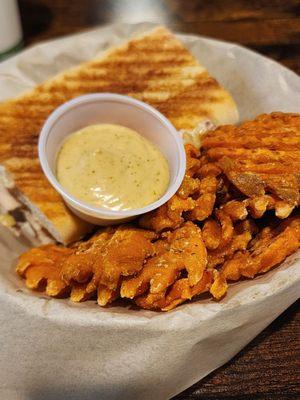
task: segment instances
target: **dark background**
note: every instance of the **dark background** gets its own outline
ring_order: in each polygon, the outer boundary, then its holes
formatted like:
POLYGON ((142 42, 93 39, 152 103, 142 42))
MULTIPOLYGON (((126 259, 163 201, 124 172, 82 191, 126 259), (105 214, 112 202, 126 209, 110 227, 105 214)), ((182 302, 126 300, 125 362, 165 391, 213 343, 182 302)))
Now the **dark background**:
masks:
MULTIPOLYGON (((47 39, 80 31, 101 24, 116 22, 124 22, 131 23, 149 21, 164 24, 173 30, 202 35, 239 43, 262 53, 282 63, 300 74, 300 1, 284 0, 257 1, 253 0, 208 0, 204 1, 196 0, 19 0, 24 34, 25 46, 47 39)), ((298 301, 266 329, 231 361, 174 399, 179 400, 187 399, 210 400, 223 399, 248 400, 275 400, 300 399, 300 370, 299 366, 300 354, 300 318, 298 301)))

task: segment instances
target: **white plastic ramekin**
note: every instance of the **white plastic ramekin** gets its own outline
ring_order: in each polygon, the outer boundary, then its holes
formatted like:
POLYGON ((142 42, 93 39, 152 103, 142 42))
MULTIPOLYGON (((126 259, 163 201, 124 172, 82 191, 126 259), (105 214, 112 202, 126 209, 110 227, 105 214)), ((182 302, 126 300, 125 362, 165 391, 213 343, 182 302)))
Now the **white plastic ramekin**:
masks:
POLYGON ((50 183, 61 195, 70 209, 79 217, 94 224, 107 225, 126 221, 157 208, 169 200, 179 187, 184 177, 186 160, 182 139, 168 119, 155 109, 147 104, 127 96, 108 93, 96 93, 78 97, 58 107, 47 119, 40 133, 38 149, 40 162, 43 170, 50 183), (55 176, 56 160, 57 154, 65 138, 70 134, 89 125, 105 123, 119 124, 132 129, 138 132, 157 146, 167 159, 170 171, 170 180, 168 188, 162 197, 153 203, 141 208, 123 211, 114 211, 104 207, 94 206, 80 200, 69 193, 60 184, 55 176))

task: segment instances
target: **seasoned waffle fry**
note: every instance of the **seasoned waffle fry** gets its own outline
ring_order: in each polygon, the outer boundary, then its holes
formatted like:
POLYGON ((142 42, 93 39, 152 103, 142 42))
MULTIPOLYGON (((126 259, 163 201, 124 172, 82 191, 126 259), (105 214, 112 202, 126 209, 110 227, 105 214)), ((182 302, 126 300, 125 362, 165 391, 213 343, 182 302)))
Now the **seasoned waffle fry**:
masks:
POLYGON ((270 210, 274 210, 277 217, 282 219, 286 218, 290 215, 294 208, 294 206, 289 203, 285 201, 281 200, 275 196, 268 195, 264 195, 246 199, 242 201, 238 200, 232 200, 220 207, 233 221, 242 220, 246 218, 250 213, 250 216, 257 219, 262 217, 266 211, 270 210))
MULTIPOLYGON (((300 164, 299 160, 300 142, 300 115, 279 113, 265 114, 258 117, 253 121, 249 121, 237 127, 228 125, 218 128, 210 133, 204 138, 202 143, 207 159, 217 163, 230 181, 245 195, 249 197, 262 196, 266 194, 272 195, 289 204, 289 209, 292 209, 300 203, 300 164)), ((282 218, 288 211, 282 213, 278 212, 278 216, 282 218)))
POLYGON ((168 249, 161 254, 155 256, 148 260, 141 271, 138 275, 122 282, 120 293, 122 297, 133 298, 141 295, 148 291, 152 294, 164 294, 167 288, 173 284, 181 274, 182 271, 186 271, 188 276, 187 278, 190 285, 194 287, 201 279, 207 264, 207 256, 205 247, 201 237, 201 232, 199 228, 191 222, 187 222, 184 226, 171 233, 167 233, 166 240, 169 245, 168 249))
POLYGON ((187 167, 184 179, 177 193, 164 205, 158 209, 151 212, 141 217, 139 223, 141 227, 159 232, 168 229, 175 229, 181 226, 185 220, 198 221, 202 221, 209 217, 212 213, 216 198, 216 194, 218 187, 218 181, 217 177, 222 171, 211 163, 205 170, 205 167, 200 159, 200 153, 196 148, 191 145, 186 145, 187 163, 187 167), (186 216, 182 217, 185 212, 186 216))
POLYGON ((69 285, 62 280, 60 275, 63 262, 67 257, 73 253, 73 250, 68 248, 51 245, 46 245, 38 248, 34 248, 21 255, 18 263, 16 269, 20 276, 24 277, 27 288, 38 290, 45 290, 46 294, 53 297, 58 297, 68 293, 69 285))
POLYGON ((217 248, 213 250, 208 251, 208 268, 214 268, 222 264, 226 260, 232 257, 237 251, 246 249, 253 236, 256 231, 256 227, 253 222, 254 221, 246 220, 235 225, 232 235, 232 239, 223 246, 221 240, 220 241, 221 245, 217 248))
POLYGON ((289 255, 296 251, 300 245, 300 216, 296 216, 284 221, 277 227, 273 229, 267 228, 263 229, 246 252, 238 252, 232 259, 225 262, 222 267, 221 272, 225 279, 230 280, 238 280, 241 276, 249 278, 253 278, 257 274, 266 272, 274 266, 280 263, 289 255))
MULTIPOLYGON (((115 291, 118 287, 121 276, 131 276, 141 270, 146 259, 153 254, 154 249, 151 241, 156 238, 156 233, 128 226, 120 226, 115 232, 105 246, 95 261, 93 269, 93 276, 87 287, 87 292, 93 292, 98 289, 99 285, 103 286, 111 291, 115 291)), ((109 297, 106 291, 102 298, 109 297)), ((104 291, 99 290, 98 295, 104 291)))
POLYGON ((165 296, 165 293, 163 292, 156 294, 150 293, 144 296, 137 297, 135 301, 137 305, 145 309, 159 310, 164 311, 168 311, 174 308, 178 305, 200 294, 209 290, 212 280, 213 275, 211 271, 205 271, 202 277, 199 282, 195 286, 191 286, 187 278, 183 278, 176 281, 172 286, 169 292, 165 296))
POLYGON ((94 236, 87 241, 80 243, 73 253, 63 263, 61 273, 62 278, 65 282, 69 284, 73 281, 78 283, 82 283, 86 282, 90 280, 94 272, 94 266, 97 259, 100 255, 104 246, 106 245, 113 235, 115 231, 115 228, 107 228, 107 229, 98 231, 94 236))

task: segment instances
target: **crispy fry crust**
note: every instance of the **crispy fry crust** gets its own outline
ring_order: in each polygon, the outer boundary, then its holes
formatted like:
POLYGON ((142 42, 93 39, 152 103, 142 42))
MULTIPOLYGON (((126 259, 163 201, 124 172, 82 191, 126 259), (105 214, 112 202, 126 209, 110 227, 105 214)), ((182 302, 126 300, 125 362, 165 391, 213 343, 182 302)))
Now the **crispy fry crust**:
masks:
POLYGON ((95 262, 93 276, 87 287, 87 292, 91 292, 98 291, 98 300, 103 306, 106 298, 108 303, 113 300, 118 289, 121 277, 133 275, 141 270, 147 258, 154 254, 154 249, 151 241, 156 238, 156 233, 128 226, 120 226, 116 231, 107 244, 95 262))
POLYGON ((181 226, 186 219, 192 221, 202 221, 209 217, 212 213, 216 198, 216 194, 218 186, 218 181, 217 176, 221 173, 220 169, 212 164, 205 169, 200 158, 200 153, 196 148, 191 145, 185 145, 187 160, 186 173, 182 183, 178 191, 168 202, 158 209, 145 215, 140 218, 139 223, 141 227, 159 232, 168 229, 175 229, 181 226), (186 218, 182 217, 184 213, 187 213, 186 218))
POLYGON ((178 278, 182 276, 182 272, 185 271, 187 275, 187 281, 191 287, 196 285, 201 280, 207 264, 207 254, 205 246, 202 240, 200 229, 191 222, 187 222, 184 226, 171 233, 166 234, 161 240, 166 241, 167 245, 164 251, 148 260, 139 274, 132 278, 123 281, 121 287, 121 297, 126 297, 132 299, 138 296, 148 293, 156 298, 160 299, 164 298, 167 290, 178 278))
POLYGON ((283 261, 286 257, 294 252, 299 248, 300 242, 300 217, 296 216, 286 220, 279 224, 279 226, 273 229, 267 227, 262 230, 250 244, 249 248, 243 252, 237 252, 232 259, 224 263, 220 271, 226 280, 237 280, 241 277, 253 278, 255 275, 266 272, 273 267, 283 261))
POLYGON ((80 243, 73 253, 73 254, 64 261, 62 265, 61 275, 63 280, 69 284, 73 281, 79 283, 84 283, 90 280, 94 272, 94 265, 96 261, 100 256, 105 245, 107 244, 114 234, 115 230, 114 228, 109 228, 105 230, 101 230, 95 234, 92 238, 87 241, 80 243))
POLYGON ((175 281, 170 290, 166 295, 163 292, 155 294, 151 293, 143 296, 138 297, 135 301, 137 305, 145 309, 159 310, 164 311, 168 311, 174 308, 178 305, 188 300, 190 300, 194 297, 208 291, 212 283, 213 279, 213 275, 211 271, 205 271, 202 276, 200 280, 196 285, 192 286, 189 283, 187 278, 182 278, 175 281))
POLYGON ((119 298, 127 299, 144 309, 168 311, 180 304, 205 292, 218 301, 226 294, 230 282, 264 273, 280 263, 300 247, 300 217, 295 209, 299 206, 300 148, 300 116, 295 114, 274 113, 270 115, 263 115, 238 127, 228 126, 220 127, 206 135, 201 152, 190 144, 186 146, 187 164, 185 177, 177 193, 164 205, 140 218, 137 226, 127 224, 117 227, 101 229, 89 239, 68 247, 51 245, 29 250, 20 257, 17 270, 30 289, 43 290, 50 296, 60 297, 69 295, 72 301, 78 302, 96 298, 99 305, 104 306, 119 298))
POLYGON ((19 275, 25 279, 26 285, 28 288, 38 290, 45 290, 46 294, 53 297, 58 297, 62 296, 68 292, 69 286, 61 277, 61 271, 63 262, 73 253, 73 250, 65 247, 50 245, 46 245, 38 248, 34 248, 21 255, 16 269, 19 275))
MULTIPOLYGON (((230 181, 245 195, 250 198, 270 194, 287 203, 293 208, 299 205, 300 197, 299 193, 300 187, 300 115, 276 112, 271 114, 264 114, 251 121, 246 122, 238 127, 229 125, 220 127, 205 136, 202 145, 209 160, 217 163, 230 181)), ((279 213, 278 217, 283 218, 279 213)))
POLYGON ((137 272, 142 268, 146 258, 153 254, 154 250, 152 242, 156 237, 156 233, 129 226, 121 226, 117 228, 109 228, 99 232, 87 242, 80 244, 74 253, 67 259, 63 262, 61 275, 63 280, 69 284, 75 283, 75 288, 71 293, 71 299, 75 301, 82 301, 97 294, 98 302, 102 306, 112 301, 118 296, 119 290, 119 282, 121 277, 131 275, 137 272))

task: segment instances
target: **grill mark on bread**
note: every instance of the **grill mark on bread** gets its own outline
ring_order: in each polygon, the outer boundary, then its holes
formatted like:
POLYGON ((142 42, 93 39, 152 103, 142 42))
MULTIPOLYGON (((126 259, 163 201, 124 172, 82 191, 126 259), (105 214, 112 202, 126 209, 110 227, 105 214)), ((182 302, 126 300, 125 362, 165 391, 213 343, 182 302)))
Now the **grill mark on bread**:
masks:
POLYGON ((204 77, 193 84, 189 86, 175 96, 170 97, 164 101, 157 101, 152 103, 158 110, 171 119, 175 119, 182 116, 194 114, 198 117, 210 115, 203 105, 212 102, 216 103, 222 99, 209 93, 211 88, 211 92, 219 86, 215 79, 208 77, 204 77))

